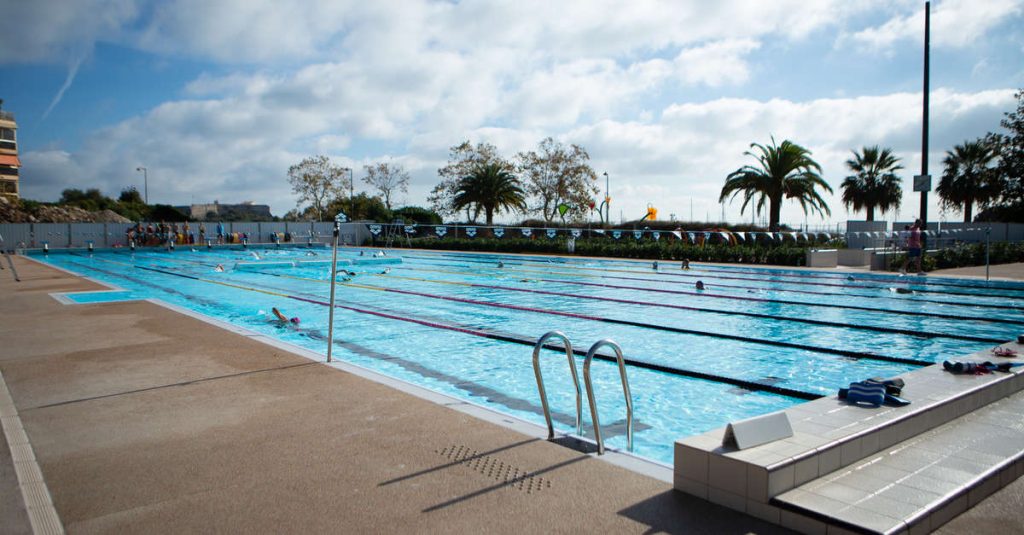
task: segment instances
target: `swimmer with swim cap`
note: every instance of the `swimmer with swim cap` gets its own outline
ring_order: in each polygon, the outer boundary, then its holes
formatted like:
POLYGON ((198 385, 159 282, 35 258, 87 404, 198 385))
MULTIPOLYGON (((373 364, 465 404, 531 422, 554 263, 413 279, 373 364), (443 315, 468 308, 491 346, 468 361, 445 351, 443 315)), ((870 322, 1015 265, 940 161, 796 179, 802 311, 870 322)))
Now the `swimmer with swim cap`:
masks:
POLYGON ((652 269, 657 270, 658 268, 658 262, 656 261, 654 261, 652 265, 652 269))
POLYGON ((215 272, 224 272, 225 270, 222 264, 218 264, 214 269, 215 272))
POLYGON ((696 290, 701 291, 705 290, 705 286, 702 281, 698 280, 695 285, 696 290))

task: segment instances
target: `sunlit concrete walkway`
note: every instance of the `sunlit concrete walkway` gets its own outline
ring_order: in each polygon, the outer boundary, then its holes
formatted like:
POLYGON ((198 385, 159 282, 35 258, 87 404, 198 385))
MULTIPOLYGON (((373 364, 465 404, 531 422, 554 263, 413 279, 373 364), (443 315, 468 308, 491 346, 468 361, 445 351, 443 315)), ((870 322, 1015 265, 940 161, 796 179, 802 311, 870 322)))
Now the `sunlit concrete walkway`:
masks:
MULTIPOLYGON (((64 306, 49 296, 50 292, 100 289, 96 285, 19 257, 15 261, 23 281, 15 284, 8 269, 0 273, 0 368, 63 527, 73 533, 162 533, 221 532, 289 533, 411 531, 417 532, 780 533, 782 529, 670 490, 672 485, 637 474, 552 443, 526 436, 216 327, 201 321, 146 302, 64 306)), ((1018 481, 944 527, 946 533, 1004 533, 1023 530, 1024 483, 1018 481)), ((0 439, 0 533, 32 533, 7 442, 0 439)), ((1024 278, 1024 265, 1018 265, 1005 276, 1024 278)))

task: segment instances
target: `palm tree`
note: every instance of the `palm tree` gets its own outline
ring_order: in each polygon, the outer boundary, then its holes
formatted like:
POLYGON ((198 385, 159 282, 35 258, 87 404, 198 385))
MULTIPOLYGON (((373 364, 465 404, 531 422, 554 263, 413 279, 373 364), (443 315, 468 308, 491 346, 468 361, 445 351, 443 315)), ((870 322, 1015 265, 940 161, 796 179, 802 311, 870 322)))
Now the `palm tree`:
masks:
POLYGON ((873 221, 876 207, 883 213, 900 207, 902 193, 901 180, 894 172, 903 168, 899 163, 899 158, 895 157, 890 148, 880 149, 877 145, 873 147, 863 147, 861 153, 853 152, 853 158, 846 161, 847 167, 855 174, 845 178, 841 186, 843 190, 842 200, 846 206, 851 207, 855 212, 866 208, 866 221, 873 221))
POLYGON ((769 230, 778 232, 782 200, 793 199, 800 203, 805 213, 810 209, 821 214, 830 214, 829 208, 816 189, 820 187, 831 193, 832 189, 820 175, 820 165, 812 159, 808 150, 786 139, 778 146, 773 138, 770 146, 753 143, 750 148, 757 148, 757 154, 750 151, 743 153, 758 158, 759 166, 747 165, 728 175, 719 200, 723 203, 731 194, 733 198, 742 191, 744 198, 741 213, 752 200, 757 199, 756 209, 759 214, 767 201, 769 208, 769 230))
POLYGON ((944 171, 936 190, 944 207, 964 211, 964 222, 971 222, 973 204, 977 203, 983 206, 996 199, 1000 193, 999 181, 994 169, 989 166, 997 156, 994 147, 980 138, 974 141, 966 141, 961 145, 956 145, 952 151, 948 151, 943 161, 944 171))
POLYGON ((470 174, 460 179, 457 185, 453 205, 454 210, 460 210, 464 208, 473 208, 477 215, 481 209, 485 212, 486 224, 492 225, 494 213, 509 209, 521 211, 526 211, 525 193, 516 177, 504 167, 495 163, 490 163, 475 167, 470 174))

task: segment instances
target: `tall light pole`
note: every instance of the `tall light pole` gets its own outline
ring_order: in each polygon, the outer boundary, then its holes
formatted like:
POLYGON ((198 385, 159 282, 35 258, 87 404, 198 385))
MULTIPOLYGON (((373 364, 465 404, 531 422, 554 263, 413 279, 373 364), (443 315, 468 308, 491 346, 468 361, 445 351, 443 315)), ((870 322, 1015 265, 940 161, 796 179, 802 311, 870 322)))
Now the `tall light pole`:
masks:
POLYGON ((146 167, 142 166, 137 167, 136 171, 139 172, 141 171, 144 175, 144 201, 148 206, 148 171, 146 167))

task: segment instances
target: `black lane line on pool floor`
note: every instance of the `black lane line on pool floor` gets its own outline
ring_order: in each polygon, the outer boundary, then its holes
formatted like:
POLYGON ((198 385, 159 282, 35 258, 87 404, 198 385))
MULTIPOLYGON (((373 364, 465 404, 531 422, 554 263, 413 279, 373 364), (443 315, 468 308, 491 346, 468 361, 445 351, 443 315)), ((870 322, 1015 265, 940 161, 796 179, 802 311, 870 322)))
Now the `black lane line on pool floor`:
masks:
MULTIPOLYGON (((889 356, 865 352, 829 348, 749 337, 688 329, 664 325, 646 323, 532 307, 474 300, 472 299, 448 296, 354 283, 344 283, 348 287, 402 294, 490 307, 538 313, 615 324, 701 336, 735 340, 743 342, 804 350, 817 353, 832 354, 845 357, 919 366, 935 364, 930 361, 889 356)), ((286 277, 290 276, 267 272, 252 271, 255 273, 269 276, 286 277)), ((323 283, 328 281, 315 281, 323 283)))
MULTIPOLYGON (((869 325, 858 325, 805 318, 798 318, 751 312, 725 310, 655 302, 650 302, 543 290, 484 284, 392 276, 391 278, 406 279, 438 284, 456 284, 479 288, 539 294, 625 304, 712 313, 733 316, 740 316, 839 328, 896 334, 929 339, 944 338, 983 343, 1005 343, 1003 339, 921 331, 869 325)), ((401 266, 402 270, 417 270, 408 266, 401 266)))
MULTIPOLYGON (((334 345, 366 357, 392 363, 421 376, 445 382, 470 394, 504 406, 510 409, 544 415, 541 407, 521 398, 515 398, 487 386, 446 374, 410 360, 380 352, 355 343, 335 339, 334 345)), ((73 400, 68 400, 30 408, 28 410, 45 408, 161 389, 176 386, 182 386, 214 380, 317 364, 313 362, 249 371, 226 375, 202 378, 181 382, 73 400)), ((121 277, 141 285, 155 288, 185 297, 189 296, 162 286, 71 261, 70 264, 116 277, 121 277)), ((604 436, 613 437, 625 434, 625 421, 618 421, 601 426, 604 436)), ((567 426, 575 425, 575 417, 553 410, 551 413, 552 419, 567 426)), ((302 334, 312 339, 326 342, 326 336, 321 333, 308 330, 302 334)), ((641 432, 653 427, 637 419, 634 423, 634 432, 641 432)), ((584 430, 583 436, 588 436, 584 430)))
MULTIPOLYGON (((868 311, 877 314, 890 314, 910 316, 932 317, 962 321, 966 320, 987 323, 1000 323, 1018 326, 1024 326, 1024 321, 1017 321, 999 318, 987 318, 970 316, 873 308, 853 305, 844 305, 795 301, 754 297, 719 294, 710 293, 706 291, 686 291, 597 283, 593 283, 564 279, 533 279, 534 281, 551 283, 600 287, 682 295, 688 295, 719 298, 736 300, 831 308, 868 311)), ((403 264, 395 269, 414 269, 422 271, 429 271, 458 274, 459 273, 442 270, 432 270, 424 268, 415 268, 403 264)), ((650 281, 650 279, 641 279, 629 277, 592 276, 596 278, 650 281)), ((470 276, 480 276, 478 273, 470 276)))
MULTIPOLYGON (((807 400, 820 399, 823 395, 739 379, 657 364, 631 358, 624 356, 624 362, 632 366, 682 376, 738 386, 753 391, 759 391, 807 400)), ((472 328, 447 325, 441 323, 343 305, 335 303, 335 308, 401 321, 493 339, 532 347, 536 343, 527 338, 499 334, 472 328)), ((214 281, 187 274, 173 272, 146 266, 135 265, 131 267, 208 283, 224 285, 241 289, 267 293, 268 291, 219 281, 214 281)), ((294 295, 285 296, 295 300, 329 307, 330 303, 294 295)), ((596 353, 593 358, 609 362, 616 362, 615 356, 596 353)), ((556 351, 565 351, 562 347, 551 344, 545 344, 544 348, 556 351)), ((574 349, 574 354, 586 357, 586 351, 574 349)), ((930 361, 920 365, 932 365, 930 361)))
MULTIPOLYGON (((508 287, 470 283, 460 283, 468 286, 571 297, 583 299, 603 300, 615 302, 707 312, 797 322, 832 327, 865 330, 928 338, 944 338, 983 343, 1001 343, 1005 340, 1000 339, 918 331, 872 326, 853 325, 802 318, 795 318, 745 312, 726 311, 660 303, 649 303, 611 298, 605 298, 539 290, 523 289, 508 287)), ((185 262, 202 265, 209 265, 201 262, 184 259, 174 259, 157 257, 161 260, 168 260, 179 263, 185 262)), ((601 285, 606 287, 636 289, 651 291, 667 292, 667 290, 648 289, 611 285, 601 285)), ((728 297, 715 294, 708 294, 692 292, 677 292, 690 295, 705 295, 713 297, 728 297)), ((574 283, 570 281, 561 281, 568 284, 598 284, 596 283, 574 283)), ((253 271, 253 273, 276 276, 276 274, 253 271)), ((418 269, 402 265, 402 269, 418 269)), ((540 279, 545 282, 557 282, 549 279, 540 279)), ((812 306, 830 306, 818 304, 808 304, 812 306)), ((888 311, 872 311, 877 312, 890 312, 888 311)))
MULTIPOLYGON (((953 306, 996 308, 1001 311, 1024 311, 1024 306, 987 303, 968 303, 935 299, 889 295, 844 294, 840 293, 818 292, 810 290, 797 290, 790 288, 753 288, 749 286, 738 286, 730 284, 721 284, 715 283, 715 287, 749 291, 755 289, 767 291, 786 293, 797 293, 811 295, 823 295, 831 297, 847 297, 869 299, 885 299, 903 302, 925 302, 953 306)), ((688 282, 634 277, 588 274, 584 276, 596 279, 614 279, 630 281, 638 281, 663 284, 691 284, 688 282)), ((431 261, 451 268, 451 264, 444 264, 442 260, 420 256, 413 256, 407 255, 407 257, 431 261)), ((614 272, 643 275, 643 272, 628 270, 618 270, 614 272)), ((711 279, 697 275, 684 275, 699 280, 713 280, 721 277, 711 279)), ((538 270, 532 270, 526 266, 519 271, 527 273, 538 273, 538 270)), ((879 286, 870 289, 884 291, 892 291, 889 287, 879 286)), ((971 294, 976 297, 997 298, 991 295, 971 294)), ((554 275, 560 275, 570 277, 575 274, 554 272, 554 275)), ((588 268, 576 268, 570 265, 559 264, 571 269, 586 270, 588 268)), ((506 263, 506 270, 508 265, 525 265, 522 263, 506 263)), ((662 272, 655 272, 659 275, 675 275, 662 272)), ((743 279, 764 283, 764 280, 743 279)), ((997 296, 1007 299, 1014 298, 1007 296, 997 296)), ((543 265, 543 262, 528 262, 538 264, 543 265)), ((779 284, 787 284, 783 280, 779 284)))
MULTIPOLYGON (((910 280, 894 277, 883 276, 871 278, 871 282, 876 281, 891 283, 909 283, 930 286, 965 288, 983 290, 995 290, 1013 292, 1024 292, 1024 288, 1002 286, 980 286, 956 283, 951 281, 939 281, 922 279, 910 280)), ((701 272, 746 274, 793 279, 809 279, 820 278, 835 279, 843 275, 819 274, 808 272, 808 275, 793 273, 781 266, 779 270, 790 272, 773 274, 763 273, 755 270, 738 268, 726 269, 710 267, 698 264, 701 272)), ((518 262, 545 265, 555 263, 577 269, 602 270, 608 269, 586 266, 580 266, 573 262, 545 262, 538 260, 528 260, 521 257, 511 257, 505 256, 505 258, 515 258, 518 262)), ((809 282, 804 280, 793 284, 800 284, 847 287, 864 288, 874 288, 870 286, 809 282)), ((943 290, 933 290, 929 292, 957 295, 1004 297, 1014 298, 1013 296, 1001 295, 947 292, 943 290)), ((490 261, 460 256, 449 253, 442 253, 437 256, 449 257, 458 256, 461 261, 476 263, 495 263, 490 261)), ((609 261, 624 265, 634 265, 621 260, 609 259, 609 261)), ((744 277, 719 277, 740 280, 760 280, 744 277)), ((663 259, 650 259, 650 261, 660 261, 663 259)), ((786 281, 776 281, 782 283, 786 281)))

